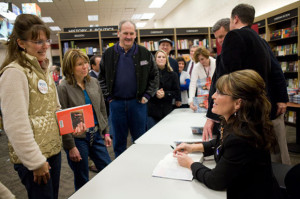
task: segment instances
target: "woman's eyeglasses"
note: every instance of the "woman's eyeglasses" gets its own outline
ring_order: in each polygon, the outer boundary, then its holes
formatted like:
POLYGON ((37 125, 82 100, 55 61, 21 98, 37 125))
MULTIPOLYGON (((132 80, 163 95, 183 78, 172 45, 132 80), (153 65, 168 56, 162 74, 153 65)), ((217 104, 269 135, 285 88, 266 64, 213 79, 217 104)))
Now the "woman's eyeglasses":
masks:
POLYGON ((51 45, 52 41, 53 40, 50 39, 46 40, 39 40, 35 41, 31 40, 24 40, 30 42, 31 42, 37 45, 42 46, 45 44, 47 45, 51 45))

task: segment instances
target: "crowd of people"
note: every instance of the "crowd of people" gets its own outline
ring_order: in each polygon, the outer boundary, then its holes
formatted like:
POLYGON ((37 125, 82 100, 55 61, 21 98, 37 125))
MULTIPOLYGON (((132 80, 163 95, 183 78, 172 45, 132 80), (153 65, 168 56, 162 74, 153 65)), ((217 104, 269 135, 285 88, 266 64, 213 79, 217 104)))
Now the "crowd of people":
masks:
MULTIPOLYGON (((203 133, 203 143, 189 145, 183 143, 176 147, 174 154, 181 166, 191 169, 194 177, 209 188, 216 190, 227 190, 227 198, 281 198, 278 184, 272 173, 271 161, 281 162, 285 164, 290 164, 285 135, 283 116, 288 99, 284 76, 279 64, 267 44, 251 27, 255 14, 254 6, 239 3, 232 11, 230 18, 221 19, 213 26, 212 30, 218 43, 222 46, 221 54, 214 58, 208 49, 197 46, 190 46, 190 59, 187 63, 182 56, 174 60, 170 55, 174 44, 169 38, 164 38, 159 41, 159 49, 154 55, 144 47, 136 43, 136 24, 128 20, 121 21, 118 28, 119 41, 104 52, 102 56, 97 55, 90 58, 79 49, 70 49, 65 53, 61 67, 55 66, 49 71, 49 61, 46 57, 46 52, 50 45, 50 31, 39 17, 23 13, 17 17, 13 30, 7 45, 7 56, 0 68, 0 99, 3 124, 8 140, 10 159, 27 191, 29 198, 58 198, 58 193, 61 164, 61 151, 63 147, 67 157, 68 163, 74 174, 74 186, 76 191, 89 181, 89 158, 94 162, 96 169, 100 171, 112 162, 106 147, 113 146, 116 158, 127 149, 127 138, 129 131, 133 142, 155 125, 175 108, 189 108, 197 110, 192 97, 199 96, 206 96, 207 119, 203 133), (55 114, 56 110, 69 108, 91 103, 93 110, 95 127, 87 128, 83 122, 75 128, 73 133, 60 136, 55 114), (217 167, 210 169, 198 162, 193 162, 186 154, 196 151, 203 152, 205 156, 214 155, 217 167), (213 134, 218 135, 216 139, 211 139, 213 134)), ((0 189, 5 193, 12 195, 7 189, 0 189)))

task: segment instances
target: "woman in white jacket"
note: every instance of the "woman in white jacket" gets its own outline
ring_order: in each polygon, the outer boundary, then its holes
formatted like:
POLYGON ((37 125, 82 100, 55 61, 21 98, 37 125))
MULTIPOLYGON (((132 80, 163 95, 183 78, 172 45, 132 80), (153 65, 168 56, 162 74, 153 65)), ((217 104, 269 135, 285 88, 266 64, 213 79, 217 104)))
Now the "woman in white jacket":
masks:
MULTIPOLYGON (((194 110, 195 111, 197 110, 197 106, 193 104, 193 98, 196 96, 208 96, 212 78, 216 67, 216 61, 214 58, 210 57, 210 53, 207 49, 203 48, 199 47, 201 48, 197 48, 194 54, 194 59, 197 64, 194 67, 191 79, 189 90, 189 102, 190 108, 194 110), (196 95, 196 90, 197 86, 198 85, 198 91, 196 95), (198 80, 198 84, 197 83, 198 80)), ((204 104, 208 104, 206 103, 204 102, 204 104)))

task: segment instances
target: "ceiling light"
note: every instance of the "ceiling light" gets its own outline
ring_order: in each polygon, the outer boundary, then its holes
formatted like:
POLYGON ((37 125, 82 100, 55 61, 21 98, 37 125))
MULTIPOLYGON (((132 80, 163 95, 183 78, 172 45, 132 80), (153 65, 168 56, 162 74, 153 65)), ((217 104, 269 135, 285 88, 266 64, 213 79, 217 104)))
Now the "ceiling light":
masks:
POLYGON ((154 13, 144 13, 141 18, 142 19, 150 19, 156 14, 154 13))
POLYGON ((139 28, 141 28, 145 26, 146 24, 146 22, 138 22, 137 24, 136 22, 136 27, 139 28))
POLYGON ((50 17, 42 17, 42 20, 46 23, 53 23, 54 22, 52 18, 50 17))
POLYGON ((37 0, 37 1, 42 3, 47 2, 53 2, 53 0, 37 0))
POLYGON ((99 0, 83 0, 86 2, 97 2, 99 0))
POLYGON ((141 18, 142 16, 142 14, 135 14, 130 18, 133 20, 137 20, 141 18))
POLYGON ((167 0, 153 0, 149 7, 150 8, 160 8, 165 4, 167 0))
POLYGON ((50 26, 49 28, 53 31, 61 31, 60 27, 58 26, 50 26))
POLYGON ((88 15, 88 21, 98 21, 98 15, 88 15))

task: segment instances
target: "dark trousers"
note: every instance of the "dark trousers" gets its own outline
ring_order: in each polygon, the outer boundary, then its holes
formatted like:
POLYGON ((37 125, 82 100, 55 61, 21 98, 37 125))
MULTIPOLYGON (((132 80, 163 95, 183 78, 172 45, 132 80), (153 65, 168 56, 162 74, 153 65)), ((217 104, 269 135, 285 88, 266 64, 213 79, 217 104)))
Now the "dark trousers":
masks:
POLYGON ((33 179, 33 171, 28 170, 23 164, 15 164, 13 168, 17 171, 22 183, 23 183, 27 191, 29 199, 57 199, 58 197, 59 183, 60 179, 61 161, 61 153, 58 153, 58 154, 51 157, 47 159, 47 161, 51 167, 50 172, 50 180, 45 184, 42 182, 39 186, 39 184, 34 182, 33 179))
POLYGON ((143 104, 139 103, 135 98, 130 100, 113 100, 110 104, 110 113, 113 131, 113 145, 116 158, 117 157, 126 150, 127 142, 128 128, 132 137, 133 142, 145 133, 146 129, 147 115, 147 104, 143 104))
POLYGON ((93 161, 97 169, 100 171, 108 165, 111 161, 111 160, 104 142, 98 130, 94 135, 93 140, 92 146, 90 146, 90 133, 86 133, 86 138, 75 138, 75 144, 81 156, 82 160, 78 162, 74 162, 70 160, 69 156, 69 152, 67 149, 66 152, 69 166, 73 171, 74 175, 74 179, 75 189, 76 191, 82 187, 85 183, 89 181, 89 174, 88 157, 90 157, 93 161))

